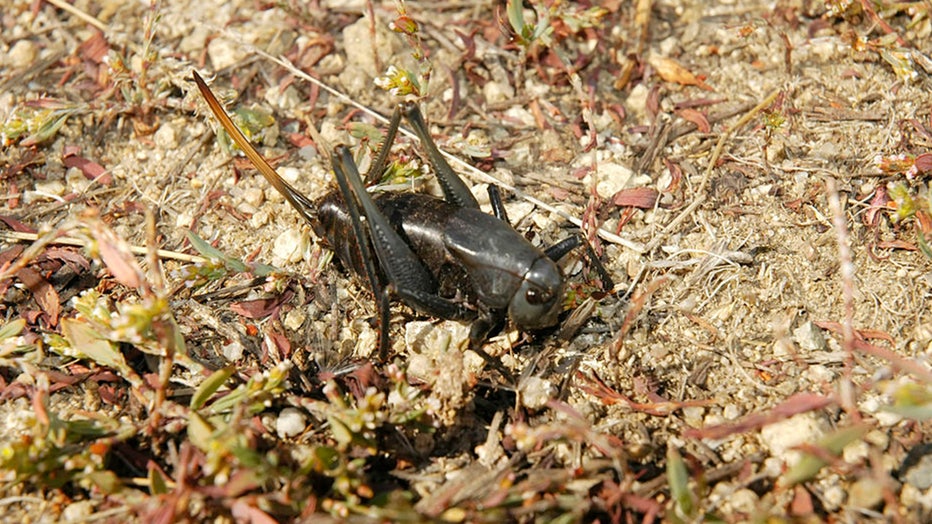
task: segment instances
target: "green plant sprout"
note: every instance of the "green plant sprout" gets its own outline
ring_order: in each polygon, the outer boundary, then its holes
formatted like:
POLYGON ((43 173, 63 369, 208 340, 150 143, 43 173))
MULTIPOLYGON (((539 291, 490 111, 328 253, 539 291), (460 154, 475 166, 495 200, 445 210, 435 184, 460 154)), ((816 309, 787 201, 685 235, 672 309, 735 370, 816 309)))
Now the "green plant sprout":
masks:
POLYGON ((375 79, 374 83, 377 87, 389 91, 393 96, 402 97, 410 95, 420 98, 426 95, 432 71, 432 65, 425 52, 419 32, 420 28, 418 23, 408 15, 404 0, 399 0, 396 8, 398 16, 389 26, 391 30, 404 36, 411 49, 411 53, 417 64, 417 71, 413 72, 407 69, 390 65, 384 75, 375 79))
POLYGON ((80 112, 79 108, 50 101, 45 101, 44 105, 50 105, 54 107, 22 107, 13 112, 0 127, 0 146, 7 147, 18 141, 21 146, 31 146, 43 143, 54 137, 71 116, 80 112))

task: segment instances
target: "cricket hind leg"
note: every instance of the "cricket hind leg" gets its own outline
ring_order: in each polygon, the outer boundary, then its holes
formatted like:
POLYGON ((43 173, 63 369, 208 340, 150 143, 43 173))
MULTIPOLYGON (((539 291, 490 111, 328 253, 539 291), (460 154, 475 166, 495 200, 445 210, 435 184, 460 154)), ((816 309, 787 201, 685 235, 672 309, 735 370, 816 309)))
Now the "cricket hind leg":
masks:
POLYGON ((447 201, 461 208, 479 209, 479 204, 466 184, 455 172, 440 152, 432 138, 420 110, 415 102, 409 102, 402 105, 401 109, 427 153, 429 161, 434 169, 435 174, 447 201))
POLYGON ((388 163, 388 157, 398 131, 402 115, 401 106, 397 105, 394 110, 387 129, 379 148, 377 155, 365 177, 365 185, 368 186, 377 183, 384 173, 388 163))
POLYGON ((478 209, 478 204, 468 187, 455 172, 440 152, 430 134, 423 117, 416 103, 411 102, 397 105, 394 110, 377 156, 365 177, 365 184, 370 185, 377 182, 377 177, 381 177, 387 165, 390 150, 398 131, 402 114, 407 118, 427 153, 428 157, 443 191, 447 201, 461 207, 478 209))
POLYGON ((380 331, 380 342, 385 344, 379 349, 383 357, 387 355, 388 303, 387 297, 392 292, 407 304, 421 312, 445 319, 464 320, 474 317, 475 312, 458 303, 437 295, 437 283, 422 262, 394 229, 366 191, 351 153, 344 145, 335 149, 332 158, 335 175, 347 205, 358 244, 368 246, 371 241, 375 257, 369 250, 362 252, 367 266, 367 275, 379 305, 380 331), (386 277, 386 282, 381 283, 375 270, 376 260, 386 277), (365 227, 360 217, 366 217, 365 227))
POLYGON ((378 348, 380 359, 384 360, 387 356, 390 343, 388 335, 388 320, 389 316, 388 297, 388 290, 379 279, 374 257, 370 248, 370 238, 367 231, 361 223, 359 207, 350 190, 343 164, 340 158, 334 153, 331 158, 332 167, 352 225, 353 231, 370 287, 376 299, 379 331, 378 348))

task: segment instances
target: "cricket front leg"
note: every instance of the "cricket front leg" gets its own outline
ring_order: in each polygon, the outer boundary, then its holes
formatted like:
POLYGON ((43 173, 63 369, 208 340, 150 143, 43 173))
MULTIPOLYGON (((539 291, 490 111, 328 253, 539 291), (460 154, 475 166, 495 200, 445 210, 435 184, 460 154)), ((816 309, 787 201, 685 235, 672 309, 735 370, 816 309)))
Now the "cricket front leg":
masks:
POLYGON ((577 233, 570 236, 545 249, 546 256, 555 262, 580 245, 584 246, 586 253, 586 258, 589 264, 596 272, 599 276, 602 291, 609 292, 614 288, 614 284, 613 280, 604 266, 599 259, 591 245, 581 234, 577 233))
POLYGON ((469 342, 470 349, 477 353, 493 369, 499 372, 506 381, 511 384, 517 386, 517 382, 515 376, 497 359, 488 354, 483 347, 483 345, 487 338, 490 332, 503 322, 503 312, 489 310, 480 306, 479 316, 473 323, 470 329, 469 342))

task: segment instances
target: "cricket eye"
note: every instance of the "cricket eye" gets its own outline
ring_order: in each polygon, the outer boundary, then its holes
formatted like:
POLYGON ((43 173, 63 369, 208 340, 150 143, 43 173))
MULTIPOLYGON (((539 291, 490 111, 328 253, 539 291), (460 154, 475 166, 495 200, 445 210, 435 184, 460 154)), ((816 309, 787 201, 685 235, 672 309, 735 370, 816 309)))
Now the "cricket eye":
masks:
POLYGON ((551 300, 552 296, 552 293, 546 291, 538 288, 528 288, 525 294, 525 300, 530 304, 534 305, 538 305, 543 304, 551 300))

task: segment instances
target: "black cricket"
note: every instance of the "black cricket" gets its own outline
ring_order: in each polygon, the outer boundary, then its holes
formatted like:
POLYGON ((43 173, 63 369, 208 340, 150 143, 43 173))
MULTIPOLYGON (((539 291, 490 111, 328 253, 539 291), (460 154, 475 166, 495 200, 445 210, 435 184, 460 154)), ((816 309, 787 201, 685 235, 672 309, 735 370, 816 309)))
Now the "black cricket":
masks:
POLYGON ((403 114, 421 141, 442 189, 443 200, 426 194, 388 192, 369 195, 349 149, 338 145, 330 158, 339 189, 313 202, 281 178, 238 129, 198 73, 194 72, 194 81, 217 119, 262 175, 278 190, 333 250, 342 264, 356 275, 367 279, 377 300, 379 323, 379 352, 384 360, 389 348, 388 330, 389 300, 392 293, 418 312, 440 318, 471 322, 470 347, 478 350, 492 329, 509 319, 522 331, 552 327, 557 322, 565 292, 565 279, 556 261, 582 243, 589 249, 587 255, 600 273, 603 291, 614 285, 588 245, 576 234, 546 249, 537 248, 510 226, 497 187, 488 187, 494 216, 483 213, 471 191, 440 154, 415 103, 400 104, 395 110, 378 155, 366 177, 366 183, 381 176, 387 164, 388 155, 403 114))

